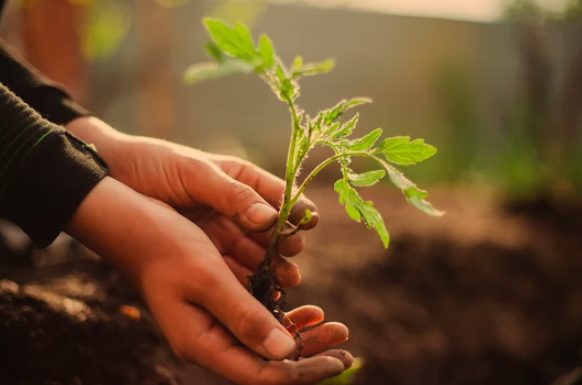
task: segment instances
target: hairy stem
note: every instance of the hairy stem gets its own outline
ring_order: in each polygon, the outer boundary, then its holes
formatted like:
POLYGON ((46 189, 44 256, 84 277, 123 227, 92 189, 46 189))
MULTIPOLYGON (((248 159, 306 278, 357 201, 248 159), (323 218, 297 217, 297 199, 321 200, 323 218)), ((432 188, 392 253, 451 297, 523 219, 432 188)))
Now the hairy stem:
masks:
POLYGON ((292 126, 292 131, 286 167, 286 176, 285 180, 286 184, 285 190, 277 222, 269 243, 264 260, 259 264, 259 269, 269 269, 283 229, 286 223, 292 207, 294 203, 291 198, 292 190, 296 175, 297 167, 295 157, 297 136, 300 130, 300 123, 295 105, 290 98, 285 98, 291 114, 292 126))
POLYGON ((301 195, 319 172, 320 172, 326 167, 335 161, 342 158, 351 157, 368 157, 374 159, 376 158, 370 154, 366 152, 346 152, 344 153, 339 153, 327 159, 322 162, 310 172, 296 192, 291 201, 291 206, 297 202, 301 195))

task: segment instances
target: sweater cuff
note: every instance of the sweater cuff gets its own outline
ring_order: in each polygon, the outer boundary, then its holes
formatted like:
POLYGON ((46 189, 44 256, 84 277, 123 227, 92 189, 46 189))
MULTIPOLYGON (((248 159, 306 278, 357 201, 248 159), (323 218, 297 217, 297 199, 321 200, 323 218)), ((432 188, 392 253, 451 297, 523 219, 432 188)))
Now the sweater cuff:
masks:
POLYGON ((23 97, 30 106, 34 109, 45 119, 55 124, 64 126, 73 120, 79 117, 88 116, 92 115, 89 111, 74 102, 65 91, 55 86, 46 84, 29 89, 23 97))
POLYGON ((20 195, 12 201, 19 203, 12 209, 14 222, 22 228, 31 238, 38 247, 43 248, 51 244, 66 226, 80 204, 86 196, 107 174, 107 170, 104 165, 94 153, 86 148, 85 144, 63 130, 59 130, 44 139, 35 152, 33 159, 29 159, 23 166, 29 173, 14 181, 11 191, 20 195))

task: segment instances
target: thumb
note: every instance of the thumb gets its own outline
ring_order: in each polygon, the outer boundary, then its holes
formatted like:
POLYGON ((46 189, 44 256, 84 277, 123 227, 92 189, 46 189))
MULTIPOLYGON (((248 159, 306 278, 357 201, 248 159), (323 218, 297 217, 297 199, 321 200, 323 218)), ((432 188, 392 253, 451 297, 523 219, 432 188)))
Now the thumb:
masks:
POLYGON ((220 169, 214 165, 210 164, 204 164, 197 174, 202 177, 195 180, 188 178, 183 179, 190 180, 196 185, 186 186, 188 192, 194 200, 212 207, 235 222, 242 227, 252 231, 265 231, 272 227, 277 220, 278 212, 275 208, 268 203, 251 187, 230 177, 220 169))
POLYGON ((290 356, 296 349, 296 344, 294 338, 278 320, 238 282, 231 271, 223 264, 215 264, 204 267, 205 272, 201 274, 214 276, 200 287, 198 293, 193 292, 190 301, 197 303, 206 309, 224 325, 240 341, 246 346, 260 355, 269 359, 283 359, 290 356), (208 287, 213 287, 209 291, 208 287))

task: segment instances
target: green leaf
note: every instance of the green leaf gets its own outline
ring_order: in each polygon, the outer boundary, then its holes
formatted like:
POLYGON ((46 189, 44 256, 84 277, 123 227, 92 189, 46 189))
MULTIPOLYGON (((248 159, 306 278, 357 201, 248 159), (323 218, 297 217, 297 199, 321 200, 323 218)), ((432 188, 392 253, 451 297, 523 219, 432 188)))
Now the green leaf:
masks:
POLYGON ((296 56, 294 59, 292 66, 292 70, 293 72, 297 71, 301 69, 303 65, 303 58, 300 56, 296 56))
MULTIPOLYGON (((359 119, 359 114, 356 114, 353 118, 339 127, 339 129, 330 129, 328 136, 330 140, 335 140, 343 137, 351 135, 356 126, 359 119)), ((335 127, 335 125, 331 127, 335 127)))
POLYGON ((357 98, 353 98, 346 102, 345 103, 344 107, 344 111, 346 111, 357 106, 364 104, 372 103, 372 99, 365 97, 355 97, 357 98))
POLYGON ((249 62, 256 60, 257 54, 254 49, 249 30, 241 24, 237 24, 234 29, 223 22, 219 20, 211 18, 205 18, 204 23, 211 37, 221 51, 229 55, 243 60, 249 62))
POLYGON ((298 227, 300 227, 307 224, 312 221, 313 215, 312 210, 306 209, 303 216, 298 225, 298 227))
POLYGON ((275 61, 275 55, 273 45, 271 41, 267 35, 261 35, 259 42, 258 50, 260 54, 263 61, 263 66, 266 68, 270 68, 274 65, 275 61))
POLYGON ((353 151, 363 151, 371 149, 382 134, 383 130, 380 128, 378 128, 361 138, 356 139, 352 140, 345 140, 340 143, 340 145, 348 150, 353 151))
POLYGON ((294 78, 304 76, 312 76, 318 74, 325 73, 329 73, 335 66, 335 60, 331 59, 326 60, 321 62, 313 63, 307 63, 303 65, 301 60, 301 66, 296 66, 294 61, 293 72, 292 77, 294 78))
POLYGON ((209 80, 212 80, 231 75, 240 74, 249 74, 254 70, 253 66, 245 62, 234 59, 229 59, 226 61, 221 63, 211 62, 206 62, 193 65, 186 70, 184 76, 184 80, 186 84, 193 84, 209 80))
POLYGON ((423 139, 417 139, 411 142, 409 137, 394 137, 392 138, 388 138, 383 141, 377 150, 379 152, 390 162, 403 166, 412 165, 423 161, 433 156, 437 151, 435 147, 425 144, 423 139))
POLYGON ((371 99, 365 98, 356 98, 349 100, 342 100, 336 105, 330 109, 321 112, 322 124, 328 126, 332 123, 338 119, 349 109, 365 103, 371 103, 371 99))
POLYGON ((351 184, 356 187, 366 187, 371 186, 375 184, 380 180, 385 177, 387 171, 383 170, 373 170, 375 171, 370 171, 359 174, 353 173, 346 174, 351 184))
POLYGON ((205 49, 208 57, 213 60, 220 63, 225 61, 226 57, 222 52, 217 46, 215 43, 211 42, 207 42, 205 45, 205 49))
POLYGON ((280 66, 282 65, 277 65, 275 72, 280 82, 283 82, 284 80, 288 80, 287 75, 286 76, 284 69, 280 66))
POLYGON ((429 194, 425 191, 420 189, 411 181, 404 176, 404 174, 384 160, 378 157, 374 157, 377 161, 383 165, 387 172, 390 180, 393 184, 395 186, 401 190, 409 203, 410 203, 419 210, 424 213, 431 216, 440 216, 444 215, 444 212, 434 209, 432 205, 424 200, 429 194))
POLYGON ((256 52, 254 46, 253 38, 249 30, 246 26, 239 22, 238 21, 235 25, 234 29, 237 33, 240 39, 241 47, 245 52, 251 56, 254 56, 256 52))
POLYGON ((347 215, 358 223, 363 219, 368 227, 376 230, 386 248, 389 246, 389 235, 382 217, 374 207, 373 203, 368 201, 364 201, 359 195, 355 189, 351 187, 345 179, 341 179, 336 182, 333 189, 339 194, 339 203, 344 205, 347 215))
POLYGON ((240 43, 238 33, 221 21, 216 19, 209 18, 205 18, 204 23, 211 37, 220 50, 232 56, 237 56, 245 52, 240 47, 240 43))
POLYGON ((296 96, 296 93, 298 86, 297 84, 289 79, 285 71, 280 64, 277 64, 275 72, 277 77, 280 83, 280 98, 285 101, 289 99, 293 100, 296 96))

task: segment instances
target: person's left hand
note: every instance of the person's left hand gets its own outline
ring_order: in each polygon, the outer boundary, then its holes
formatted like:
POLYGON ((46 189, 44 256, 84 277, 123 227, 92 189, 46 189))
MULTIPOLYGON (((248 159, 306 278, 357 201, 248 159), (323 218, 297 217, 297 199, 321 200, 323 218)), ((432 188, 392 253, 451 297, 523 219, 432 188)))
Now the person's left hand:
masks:
MULTIPOLYGON (((253 272, 264 256, 277 215, 285 185, 283 181, 250 162, 234 157, 212 154, 161 140, 121 134, 98 119, 90 117, 81 117, 66 125, 68 129, 85 141, 96 144, 99 152, 110 168, 111 176, 140 193, 168 204, 198 225, 207 235, 225 257, 226 262, 242 283, 246 285, 246 276, 253 272)), ((277 254, 273 262, 273 268, 283 287, 299 284, 300 274, 298 267, 277 254)), ((303 196, 294 207, 289 218, 291 224, 298 224, 307 208, 314 213, 311 223, 302 226, 303 230, 312 229, 317 223, 319 218, 315 205, 303 196)), ((279 253, 283 256, 290 257, 299 253, 305 244, 303 231, 298 231, 294 235, 280 238, 279 253)))

